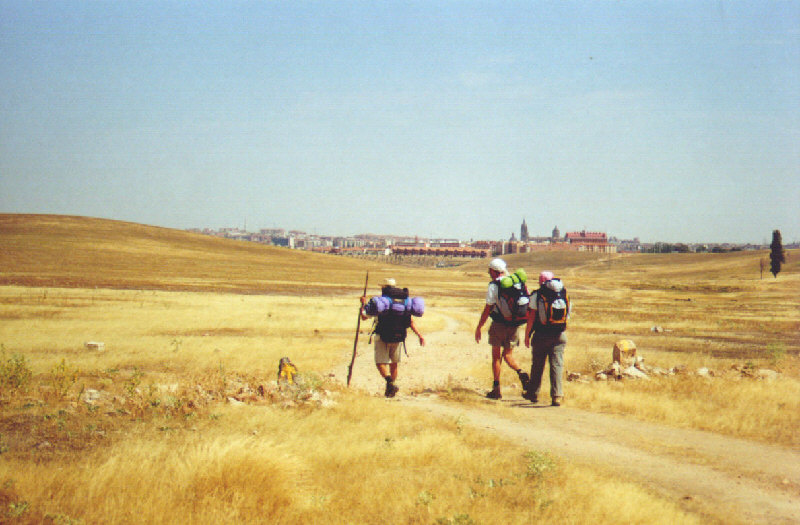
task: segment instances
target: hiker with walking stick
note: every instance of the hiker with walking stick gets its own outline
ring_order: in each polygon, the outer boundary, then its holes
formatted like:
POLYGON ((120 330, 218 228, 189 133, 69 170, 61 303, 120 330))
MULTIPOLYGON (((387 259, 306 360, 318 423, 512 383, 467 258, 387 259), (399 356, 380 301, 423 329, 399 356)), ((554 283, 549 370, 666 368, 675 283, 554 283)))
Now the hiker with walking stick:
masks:
POLYGON ((399 389, 395 384, 398 374, 398 368, 401 358, 401 343, 405 345, 407 330, 411 329, 418 337, 420 346, 425 346, 425 340, 414 323, 413 317, 422 315, 424 311, 424 303, 420 297, 409 298, 408 288, 397 289, 395 279, 386 279, 381 290, 381 296, 367 300, 365 295, 361 297, 361 319, 365 320, 369 317, 376 317, 377 321, 373 332, 374 340, 374 356, 377 369, 386 382, 385 397, 394 397, 399 389))

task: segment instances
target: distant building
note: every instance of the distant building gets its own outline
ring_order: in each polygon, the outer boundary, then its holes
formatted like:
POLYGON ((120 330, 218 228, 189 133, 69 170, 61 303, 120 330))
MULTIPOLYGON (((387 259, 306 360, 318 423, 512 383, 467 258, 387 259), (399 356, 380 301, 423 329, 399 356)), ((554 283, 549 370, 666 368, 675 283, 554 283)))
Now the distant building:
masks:
POLYGON ((421 246, 395 245, 390 247, 391 253, 398 255, 427 256, 452 257, 477 258, 482 258, 489 257, 492 253, 490 249, 484 249, 473 247, 451 246, 452 247, 436 246, 421 246))
POLYGON ((565 236, 565 240, 570 246, 578 249, 578 251, 588 251, 608 253, 617 253, 617 247, 609 242, 605 232, 589 232, 583 230, 576 232, 568 232, 565 236))

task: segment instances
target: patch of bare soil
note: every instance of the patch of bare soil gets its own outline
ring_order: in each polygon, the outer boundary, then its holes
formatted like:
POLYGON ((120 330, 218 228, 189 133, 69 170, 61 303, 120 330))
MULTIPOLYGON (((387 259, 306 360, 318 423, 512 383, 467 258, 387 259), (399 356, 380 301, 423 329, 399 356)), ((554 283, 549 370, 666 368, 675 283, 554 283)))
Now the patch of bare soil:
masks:
MULTIPOLYGON (((685 510, 727 523, 800 523, 800 451, 725 436, 703 431, 680 429, 572 408, 567 405, 558 408, 530 403, 521 398, 519 386, 504 385, 504 399, 496 404, 518 410, 514 418, 506 417, 489 402, 482 406, 465 406, 440 399, 434 392, 445 385, 450 374, 470 361, 488 363, 489 348, 485 340, 476 344, 470 331, 458 330, 452 320, 444 330, 426 336, 427 347, 420 348, 413 333, 408 336, 408 357, 403 356, 397 383, 401 389, 397 397, 389 400, 439 416, 451 417, 532 449, 548 451, 567 460, 615 472, 623 479, 635 482, 664 497, 677 501, 685 510)), ((362 334, 350 387, 381 395, 385 384, 375 368, 371 346, 367 342, 368 335, 362 334)), ((459 387, 476 390, 476 397, 482 395, 489 385, 472 379, 456 378, 459 387)), ((337 379, 345 382, 352 347, 342 367, 334 371, 337 379)), ((515 352, 528 352, 522 346, 515 352)))

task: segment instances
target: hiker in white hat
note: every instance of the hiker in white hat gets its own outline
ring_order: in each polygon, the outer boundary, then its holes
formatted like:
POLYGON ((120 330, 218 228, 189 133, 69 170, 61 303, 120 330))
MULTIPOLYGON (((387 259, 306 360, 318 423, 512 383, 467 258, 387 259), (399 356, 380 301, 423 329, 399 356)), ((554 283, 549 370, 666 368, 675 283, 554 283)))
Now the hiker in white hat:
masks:
POLYGON ((500 383, 501 367, 503 359, 516 372, 525 389, 528 383, 528 374, 522 371, 512 354, 512 344, 519 344, 518 332, 519 322, 506 319, 500 308, 501 302, 500 285, 499 280, 509 275, 505 261, 499 258, 495 258, 489 263, 488 270, 491 280, 488 286, 485 305, 475 332, 475 340, 479 343, 482 337, 481 330, 488 319, 492 319, 488 332, 488 341, 492 348, 492 363, 493 383, 492 390, 485 395, 489 399, 501 399, 500 383))

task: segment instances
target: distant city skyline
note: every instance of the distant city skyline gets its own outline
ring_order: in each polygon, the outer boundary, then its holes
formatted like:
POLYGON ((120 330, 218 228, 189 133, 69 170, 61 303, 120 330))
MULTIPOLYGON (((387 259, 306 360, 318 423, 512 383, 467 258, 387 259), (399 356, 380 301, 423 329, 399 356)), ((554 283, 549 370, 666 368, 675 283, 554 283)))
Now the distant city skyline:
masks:
POLYGON ((558 225, 562 231, 588 229, 655 241, 762 243, 778 228, 789 242, 800 235, 800 2, 769 0, 754 2, 480 2, 187 2, 111 2, 3 0, 0 4, 0 212, 65 214, 101 217, 181 229, 205 225, 244 225, 260 229, 279 224, 343 236, 372 231, 431 237, 506 238, 524 216, 536 236, 558 225))
MULTIPOLYGON (((432 237, 421 235, 395 234, 387 232, 380 233, 374 232, 361 232, 350 235, 343 235, 329 234, 317 229, 311 231, 286 227, 251 228, 244 226, 202 227, 187 228, 187 230, 209 234, 221 234, 228 233, 235 237, 235 233, 254 234, 281 235, 298 235, 328 239, 352 239, 366 237, 381 239, 396 239, 428 241, 456 241, 464 243, 471 243, 483 241, 496 242, 507 242, 511 240, 511 235, 495 238, 480 238, 452 236, 432 237)), ((741 243, 726 241, 693 242, 687 241, 671 241, 643 239, 639 236, 627 237, 619 237, 610 232, 603 232, 590 229, 563 230, 555 226, 550 235, 529 235, 533 242, 553 238, 552 234, 557 230, 561 234, 554 238, 564 239, 569 234, 584 232, 589 233, 603 233, 612 243, 635 243, 649 246, 661 243, 674 244, 720 246, 767 246, 771 240, 771 231, 770 239, 763 242, 741 243)), ((797 240, 789 240, 784 237, 784 246, 800 244, 797 240)), ((517 232, 512 232, 516 241, 521 241, 521 231, 518 239, 517 232)))

